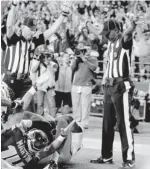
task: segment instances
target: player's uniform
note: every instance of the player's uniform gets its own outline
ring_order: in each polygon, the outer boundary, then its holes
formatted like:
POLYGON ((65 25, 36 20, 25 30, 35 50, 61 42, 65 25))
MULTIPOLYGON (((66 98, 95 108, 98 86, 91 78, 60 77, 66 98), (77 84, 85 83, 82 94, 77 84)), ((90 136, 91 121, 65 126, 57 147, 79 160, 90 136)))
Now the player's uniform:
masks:
MULTIPOLYGON (((83 136, 83 131, 81 127, 77 124, 75 124, 77 125, 69 129, 72 130, 69 132, 61 149, 57 151, 59 154, 58 164, 59 163, 65 163, 69 162, 73 155, 75 155, 79 150, 81 148, 83 136)), ((44 121, 44 117, 38 115, 33 113, 28 112, 24 112, 23 116, 20 116, 20 122, 22 118, 23 119, 25 120, 28 119, 34 119, 38 120, 36 122, 34 121, 32 125, 32 128, 35 128, 40 129, 46 132, 51 131, 50 132, 49 137, 52 137, 51 140, 53 140, 53 137, 55 135, 53 131, 55 130, 55 126, 54 122, 50 122, 50 126, 51 125, 48 129, 47 123, 48 122, 44 121)), ((50 150, 50 146, 49 146, 44 149, 43 148, 42 154, 44 154, 44 158, 40 156, 40 161, 38 161, 38 163, 33 159, 37 157, 32 154, 28 154, 31 155, 32 155, 32 160, 34 162, 29 162, 29 164, 24 164, 24 161, 23 164, 25 169, 27 168, 28 169, 32 168, 33 169, 42 169, 51 162, 49 161, 52 160, 52 155, 53 155, 50 150)), ((56 118, 57 128, 55 140, 60 134, 61 128, 65 128, 66 127, 72 122, 73 118, 69 116, 66 115, 56 118)), ((10 164, 10 159, 7 152, 6 152, 4 151, 4 147, 2 147, 2 159, 4 159, 8 161, 10 164), (6 158, 4 155, 7 153, 7 154, 6 158)), ((2 146, 6 146, 5 141, 10 139, 7 139, 6 139, 4 134, 7 132, 3 133, 2 136, 2 146)), ((15 165, 18 166, 22 166, 19 163, 15 165)), ((11 134, 12 132, 12 130, 11 129, 7 131, 11 131, 11 134)), ((13 145, 13 149, 16 150, 16 149, 13 145)), ((11 138, 13 138, 13 135, 11 135, 11 138)), ((15 142, 14 140, 14 144, 16 145, 15 142)), ((30 129, 29 127, 28 131, 30 129)), ((18 137, 18 136, 19 135, 15 136, 18 137)), ((11 119, 10 122, 11 124, 11 119)), ((12 150, 12 145, 11 148, 12 150)))
POLYGON ((49 139, 49 140, 53 141, 53 136, 51 133, 52 127, 49 123, 41 121, 37 121, 25 120, 28 121, 28 122, 25 127, 22 125, 21 124, 14 126, 11 128, 5 131, 1 134, 1 148, 2 154, 1 152, 2 159, 7 161, 10 164, 14 166, 19 166, 24 168, 25 169, 29 169, 35 167, 38 163, 39 159, 36 157, 36 153, 33 153, 29 151, 29 148, 27 142, 26 131, 28 131, 34 128, 35 128, 39 129, 43 131, 48 135, 49 139))

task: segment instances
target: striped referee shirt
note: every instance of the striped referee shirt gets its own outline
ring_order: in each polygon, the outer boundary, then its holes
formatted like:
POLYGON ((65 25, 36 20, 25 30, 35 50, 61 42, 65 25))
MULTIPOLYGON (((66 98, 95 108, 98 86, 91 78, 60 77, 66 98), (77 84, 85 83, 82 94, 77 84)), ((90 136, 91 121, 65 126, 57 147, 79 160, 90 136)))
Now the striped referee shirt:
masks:
POLYGON ((121 37, 116 41, 111 43, 110 41, 108 44, 108 57, 109 59, 106 72, 106 76, 107 78, 111 78, 124 77, 124 78, 128 77, 130 73, 131 59, 131 58, 132 40, 125 42, 123 41, 123 37, 121 37))
POLYGON ((13 74, 14 73, 19 74, 17 73, 24 74, 28 74, 30 70, 29 71, 30 64, 30 60, 31 60, 33 55, 31 55, 32 52, 33 54, 37 46, 42 45, 40 44, 45 44, 44 36, 45 35, 41 34, 37 37, 35 37, 30 41, 25 40, 24 37, 20 36, 19 36, 14 33, 10 39, 7 38, 7 45, 6 49, 3 53, 2 59, 1 62, 7 71, 9 71, 13 74))

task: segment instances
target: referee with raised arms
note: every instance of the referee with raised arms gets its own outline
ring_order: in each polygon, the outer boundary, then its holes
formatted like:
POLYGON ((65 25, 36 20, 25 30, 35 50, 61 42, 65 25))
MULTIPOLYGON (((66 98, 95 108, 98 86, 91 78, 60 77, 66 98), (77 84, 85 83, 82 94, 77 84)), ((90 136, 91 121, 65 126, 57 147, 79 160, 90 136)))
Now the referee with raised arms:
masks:
POLYGON ((101 156, 97 159, 91 161, 91 163, 97 163, 101 164, 108 163, 113 163, 113 151, 114 131, 114 127, 116 123, 116 119, 119 128, 120 138, 121 138, 122 152, 123 163, 119 169, 129 168, 133 168, 135 164, 134 143, 133 135, 130 124, 130 100, 131 92, 133 88, 130 79, 131 54, 132 44, 132 34, 136 26, 135 19, 132 20, 130 25, 126 31, 127 32, 121 33, 119 24, 116 20, 110 19, 105 21, 103 25, 103 29, 101 32, 94 28, 94 27, 90 22, 86 22, 87 27, 95 34, 100 34, 108 39, 108 62, 106 71, 103 77, 104 93, 104 113, 103 118, 102 139, 102 143, 101 156))

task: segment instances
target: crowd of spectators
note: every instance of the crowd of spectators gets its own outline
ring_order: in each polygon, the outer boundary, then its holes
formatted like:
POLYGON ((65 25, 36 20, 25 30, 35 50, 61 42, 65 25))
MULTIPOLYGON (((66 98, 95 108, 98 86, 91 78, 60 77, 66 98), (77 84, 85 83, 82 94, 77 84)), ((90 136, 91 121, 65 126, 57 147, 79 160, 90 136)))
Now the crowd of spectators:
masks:
MULTIPOLYGON (((64 22, 56 34, 49 39, 48 44, 50 44, 50 49, 55 53, 66 52, 66 49, 70 47, 74 51, 75 46, 79 40, 83 41, 85 45, 90 45, 93 49, 98 51, 99 55, 98 60, 100 61, 99 66, 99 71, 104 71, 105 67, 103 63, 106 59, 105 56, 106 56, 105 52, 107 48, 107 40, 103 37, 98 37, 91 32, 86 28, 85 21, 90 19, 98 29, 102 30, 102 23, 109 18, 115 18, 119 21, 122 32, 127 29, 129 23, 129 19, 131 19, 133 15, 139 16, 143 22, 149 20, 150 20, 150 1, 79 1, 81 2, 76 1, 73 5, 73 10, 72 15, 68 18, 69 22, 68 21, 64 22)), ((16 17, 17 18, 17 26, 23 23, 26 17, 34 18, 34 22, 36 31, 44 32, 46 29, 50 28, 53 22, 57 19, 60 14, 60 7, 61 1, 54 2, 48 1, 21 1, 18 8, 18 12, 16 17)), ((150 66, 143 63, 148 62, 150 61, 149 57, 145 56, 140 57, 136 55, 135 60, 133 59, 136 62, 141 62, 134 65, 133 64, 134 70, 133 72, 138 73, 134 76, 138 80, 142 77, 149 79, 150 66), (145 75, 143 74, 148 73, 145 75)), ((2 13, 2 38, 5 39, 7 14, 11 7, 12 6, 8 3, 6 7, 4 1, 1 7, 5 7, 2 13)), ((146 30, 150 28, 150 26, 146 24, 139 24, 142 29, 142 31, 146 29, 146 30)), ((5 44, 2 43, 2 47, 5 47, 5 44)), ((134 46, 138 46, 136 42, 134 46)), ((149 36, 148 32, 146 36, 149 36)), ((135 42, 136 40, 136 34, 135 36, 135 42)), ((148 54, 150 53, 148 50, 148 54)))
MULTIPOLYGON (((102 78, 103 73, 105 70, 105 64, 107 61, 107 40, 101 35, 98 36, 92 32, 87 29, 86 25, 86 21, 89 20, 94 24, 98 31, 101 31, 103 27, 103 22, 110 18, 116 18, 120 24, 120 27, 123 32, 128 28, 130 19, 132 19, 133 15, 139 16, 140 20, 139 24, 136 31, 133 36, 134 42, 133 46, 132 59, 132 69, 132 76, 136 81, 143 80, 148 81, 150 77, 150 52, 149 48, 150 40, 150 1, 88 1, 84 1, 76 1, 73 3, 71 15, 65 20, 55 34, 50 37, 46 42, 46 48, 53 54, 54 58, 58 63, 61 70, 57 72, 56 85, 56 93, 59 95, 65 92, 67 94, 71 92, 71 79, 72 73, 67 65, 71 64, 74 56, 74 52, 77 44, 81 42, 86 46, 90 46, 91 49, 97 51, 99 55, 97 57, 99 62, 98 67, 95 72, 98 77, 102 78), (140 46, 141 37, 143 37, 144 45, 140 46), (62 78, 66 80, 66 82, 62 82, 62 78), (68 82, 69 87, 64 85, 68 82), (144 50, 140 50, 141 47, 146 49, 144 50), (68 74, 67 79, 62 77, 66 77, 68 74), (63 84, 64 86, 63 90, 62 88, 63 84), (65 68, 68 67, 68 70, 65 68), (63 75, 60 74, 63 72, 63 75)), ((23 24, 26 18, 32 18, 30 24, 34 26, 34 30, 38 32, 43 32, 51 27, 51 26, 59 16, 61 11, 61 1, 20 1, 17 12, 16 21, 16 26, 19 27, 23 24)), ((6 47, 6 22, 9 10, 11 9, 11 2, 2 2, 2 19, 1 23, 2 37, 2 50, 4 51, 6 47)), ((31 78, 33 83, 34 83, 36 71, 31 71, 31 78)), ((4 64, 2 62, 2 74, 5 70, 4 64)), ((39 106, 43 106, 43 102, 39 102, 39 106)), ((65 102, 65 98, 62 98, 63 102, 65 102)), ((59 108, 61 103, 59 103, 57 107, 59 108)), ((71 103, 66 103, 70 106, 71 106, 71 103)), ((57 101, 60 99, 58 95, 57 101)))

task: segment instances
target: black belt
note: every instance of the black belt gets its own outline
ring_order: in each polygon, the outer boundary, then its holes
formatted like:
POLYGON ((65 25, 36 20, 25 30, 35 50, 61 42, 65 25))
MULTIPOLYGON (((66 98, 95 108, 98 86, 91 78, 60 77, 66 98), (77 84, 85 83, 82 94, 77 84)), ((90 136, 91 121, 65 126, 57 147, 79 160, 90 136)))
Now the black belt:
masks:
POLYGON ((51 86, 53 87, 48 87, 47 90, 48 91, 52 89, 55 89, 55 86, 51 86))
POLYGON ((122 77, 119 77, 115 78, 106 78, 106 86, 113 86, 118 83, 125 81, 129 81, 129 77, 124 78, 122 77))
POLYGON ((7 75, 10 75, 16 79, 16 80, 21 80, 25 79, 29 77, 29 76, 28 72, 27 74, 20 74, 20 75, 19 79, 17 79, 17 73, 12 73, 9 71, 7 71, 7 75))

